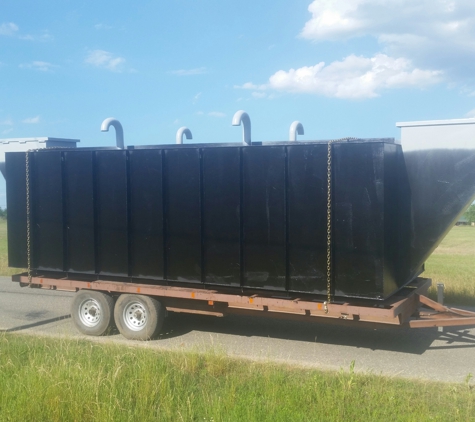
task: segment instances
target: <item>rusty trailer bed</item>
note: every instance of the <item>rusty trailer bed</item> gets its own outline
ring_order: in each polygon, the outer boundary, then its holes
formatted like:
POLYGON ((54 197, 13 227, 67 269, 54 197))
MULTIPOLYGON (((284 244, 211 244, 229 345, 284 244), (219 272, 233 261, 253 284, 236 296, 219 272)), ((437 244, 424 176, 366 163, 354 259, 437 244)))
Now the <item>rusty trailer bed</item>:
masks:
POLYGON ((86 281, 64 278, 55 278, 38 276, 32 277, 30 282, 27 273, 12 276, 12 280, 23 286, 34 288, 68 291, 91 290, 106 292, 116 296, 125 293, 152 296, 160 300, 169 312, 179 312, 208 315, 220 317, 230 314, 261 316, 276 318, 308 320, 317 322, 344 323, 362 326, 408 327, 412 328, 475 325, 475 312, 447 307, 430 299, 426 295, 431 283, 430 279, 419 277, 395 295, 382 302, 373 302, 358 300, 351 302, 337 302, 327 303, 323 300, 294 297, 283 297, 267 295, 253 295, 249 296, 211 289, 130 283, 104 280, 86 281))

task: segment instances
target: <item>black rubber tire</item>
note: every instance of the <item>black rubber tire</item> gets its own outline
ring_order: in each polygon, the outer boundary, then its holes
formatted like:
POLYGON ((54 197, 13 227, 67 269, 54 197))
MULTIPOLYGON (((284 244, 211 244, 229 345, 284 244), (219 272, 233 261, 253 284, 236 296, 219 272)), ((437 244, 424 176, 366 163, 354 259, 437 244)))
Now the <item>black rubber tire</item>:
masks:
POLYGON ((144 341, 156 338, 162 328, 166 315, 166 308, 156 299, 152 297, 143 295, 123 294, 117 299, 114 310, 114 315, 115 323, 120 333, 127 339, 144 341))
POLYGON ((71 306, 71 315, 73 323, 80 332, 87 335, 96 336, 101 336, 109 333, 115 326, 113 317, 114 303, 114 299, 106 293, 89 290, 79 290, 74 297, 71 306))

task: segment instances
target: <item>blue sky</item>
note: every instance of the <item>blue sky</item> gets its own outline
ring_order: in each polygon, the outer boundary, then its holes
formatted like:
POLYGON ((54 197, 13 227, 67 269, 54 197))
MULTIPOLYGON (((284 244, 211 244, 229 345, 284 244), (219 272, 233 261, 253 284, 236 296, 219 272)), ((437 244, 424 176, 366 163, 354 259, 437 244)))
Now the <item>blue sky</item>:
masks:
POLYGON ((291 122, 300 119, 306 131, 299 139, 329 139, 347 136, 364 137, 399 137, 398 121, 427 120, 475 117, 475 2, 471 0, 283 0, 238 1, 213 0, 125 1, 0 1, 0 138, 39 136, 79 138, 82 146, 114 145, 114 133, 100 133, 101 121, 107 117, 115 117, 123 123, 126 144, 173 143, 179 126, 191 128, 195 142, 241 142, 241 128, 231 127, 233 113, 242 108, 249 113, 252 123, 252 140, 286 140, 291 122))

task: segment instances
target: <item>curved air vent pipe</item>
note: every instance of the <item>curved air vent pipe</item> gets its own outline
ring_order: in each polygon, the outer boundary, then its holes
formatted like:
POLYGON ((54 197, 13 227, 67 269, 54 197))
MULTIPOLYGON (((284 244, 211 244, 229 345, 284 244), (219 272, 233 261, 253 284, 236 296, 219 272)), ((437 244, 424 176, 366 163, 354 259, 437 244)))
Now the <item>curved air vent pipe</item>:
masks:
POLYGON ((297 139, 297 134, 302 135, 304 134, 304 129, 302 124, 298 121, 294 121, 291 125, 290 127, 289 134, 289 140, 292 141, 296 141, 297 139))
POLYGON ((243 129, 243 143, 247 145, 251 145, 251 122, 249 116, 245 111, 241 110, 240 110, 235 113, 232 121, 232 125, 235 126, 240 126, 242 121, 243 129))
POLYGON ((109 127, 112 126, 115 128, 116 134, 116 144, 117 148, 122 149, 124 149, 124 140, 123 129, 121 124, 117 119, 113 118, 107 118, 102 122, 101 129, 102 132, 105 132, 109 131, 109 127))
POLYGON ((183 136, 185 135, 187 140, 193 139, 191 131, 186 127, 182 127, 180 128, 179 128, 176 134, 176 144, 183 144, 183 136))

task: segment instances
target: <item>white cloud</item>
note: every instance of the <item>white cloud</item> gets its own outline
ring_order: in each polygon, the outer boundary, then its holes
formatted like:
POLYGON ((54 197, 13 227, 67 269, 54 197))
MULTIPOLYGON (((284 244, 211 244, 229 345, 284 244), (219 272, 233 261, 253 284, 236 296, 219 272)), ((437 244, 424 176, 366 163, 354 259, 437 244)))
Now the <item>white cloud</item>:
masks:
POLYGON ((248 82, 241 85, 235 85, 234 88, 237 89, 242 89, 261 90, 265 90, 267 89, 267 85, 263 84, 259 85, 254 84, 250 82, 248 82))
MULTIPOLYGON (((259 98, 262 91, 271 89, 284 92, 305 93, 320 95, 331 97, 353 99, 369 98, 379 96, 381 91, 388 89, 411 87, 422 88, 440 82, 442 75, 441 71, 424 70, 413 67, 409 60, 402 58, 393 58, 383 54, 378 54, 371 58, 351 55, 342 60, 333 62, 326 66, 323 61, 313 66, 306 66, 288 71, 280 70, 270 77, 268 85, 259 85, 260 91, 254 91, 253 96, 259 98)), ((240 87, 255 90, 257 86, 249 82, 240 87)))
POLYGON ((466 113, 465 117, 470 118, 475 118, 475 109, 472 109, 472 110, 467 113, 466 113))
POLYGON ((115 56, 111 53, 103 50, 92 50, 88 55, 85 60, 86 63, 96 67, 105 69, 116 72, 121 72, 126 61, 123 57, 115 56))
POLYGON ((22 64, 18 67, 23 68, 27 68, 45 72, 50 71, 57 66, 52 64, 48 62, 40 61, 33 61, 32 63, 26 64, 22 64))
POLYGON ((208 116, 220 118, 226 117, 226 114, 222 112, 214 111, 208 113, 208 116))
POLYGON ((38 41, 42 42, 51 41, 55 38, 46 30, 39 35, 34 35, 28 34, 19 36, 20 39, 28 41, 38 41))
POLYGON ((18 30, 19 29, 17 25, 11 22, 7 23, 4 23, 0 24, 0 35, 12 36, 16 34, 18 30))
POLYGON ((442 70, 456 80, 465 77, 473 77, 475 70, 475 2, 470 0, 314 0, 309 7, 312 17, 305 25, 300 36, 314 41, 341 40, 364 36, 374 37, 383 47, 385 53, 394 57, 405 57, 412 61, 416 66, 442 70))
POLYGON ((315 0, 309 5, 308 10, 312 13, 312 17, 305 25, 301 33, 301 37, 312 39, 333 39, 350 34, 355 34, 364 25, 353 16, 362 0, 352 0, 351 2, 338 0, 330 1, 321 1, 315 0))
POLYGON ((23 34, 19 33, 19 27, 14 23, 10 22, 8 23, 4 23, 0 24, 0 35, 11 36, 16 36, 20 39, 30 41, 50 41, 55 38, 50 34, 48 30, 43 30, 39 35, 23 34))
POLYGON ((9 133, 13 131, 13 128, 9 128, 2 131, 3 136, 4 135, 9 133))
POLYGON ((95 24, 94 27, 96 30, 108 30, 112 29, 112 26, 106 25, 108 24, 98 23, 100 24, 95 24))
POLYGON ((195 104, 197 103, 200 98, 202 94, 202 92, 200 92, 196 94, 193 98, 193 99, 192 103, 195 104))
POLYGON ((385 90, 408 87, 422 88, 445 81, 452 87, 458 87, 466 96, 475 95, 475 2, 470 0, 315 0, 307 7, 312 15, 301 31, 300 36, 316 42, 339 42, 358 37, 373 37, 381 47, 380 51, 370 55, 351 54, 340 61, 312 63, 303 67, 279 70, 272 75, 267 84, 256 84, 249 82, 234 88, 252 90, 253 98, 265 98, 269 91, 308 93, 339 98, 369 98, 379 96, 385 90))
POLYGON ((9 117, 7 118, 2 121, 0 121, 0 125, 11 126, 13 125, 13 120, 9 117))
POLYGON ((23 120, 22 119, 22 123, 29 124, 36 124, 40 122, 40 116, 34 116, 36 117, 27 118, 23 120))
POLYGON ((183 69, 171 71, 169 73, 179 76, 184 76, 197 75, 209 73, 206 67, 199 67, 201 68, 187 69, 183 69))

